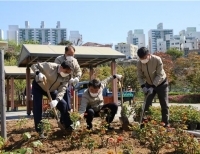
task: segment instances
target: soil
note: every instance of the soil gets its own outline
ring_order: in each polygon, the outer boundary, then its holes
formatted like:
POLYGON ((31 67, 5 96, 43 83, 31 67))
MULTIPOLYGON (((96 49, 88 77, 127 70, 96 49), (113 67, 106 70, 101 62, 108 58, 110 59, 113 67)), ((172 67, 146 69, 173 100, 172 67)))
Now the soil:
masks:
MULTIPOLYGON (((74 150, 70 149, 68 144, 67 143, 67 138, 69 138, 69 133, 68 135, 64 135, 63 133, 58 127, 57 123, 55 119, 50 119, 50 123, 52 124, 52 128, 49 136, 48 139, 44 139, 40 140, 42 142, 43 146, 40 148, 33 148, 31 142, 39 140, 38 134, 35 132, 33 119, 28 119, 28 122, 21 128, 16 127, 17 121, 15 120, 11 121, 7 121, 7 134, 8 138, 6 146, 4 148, 5 151, 12 151, 16 149, 19 149, 23 147, 28 147, 32 148, 34 154, 43 154, 41 153, 48 154, 90 154, 90 152, 88 149, 82 148, 78 150, 74 150), (26 132, 28 132, 31 134, 31 138, 27 141, 23 141, 22 138, 22 134, 26 132)), ((118 136, 122 136, 123 138, 123 142, 125 142, 130 146, 132 146, 133 152, 133 154, 148 154, 150 151, 144 147, 140 145, 139 144, 137 140, 132 137, 131 136, 131 131, 126 131, 126 132, 120 129, 120 125, 119 122, 113 122, 112 125, 115 129, 115 133, 116 132, 118 136)), ((107 154, 110 150, 111 154, 116 154, 115 149, 113 145, 109 145, 108 148, 97 148, 94 150, 94 154, 107 154)), ((173 149, 162 149, 160 153, 161 154, 166 154, 173 153, 173 149)), ((99 135, 94 133, 91 133, 92 139, 93 137, 96 141, 100 141, 99 135)), ((117 146, 117 153, 119 153, 121 149, 117 146)), ((112 132, 108 131, 107 133, 108 135, 112 132)), ((96 118, 95 121, 98 121, 98 118, 96 118)))

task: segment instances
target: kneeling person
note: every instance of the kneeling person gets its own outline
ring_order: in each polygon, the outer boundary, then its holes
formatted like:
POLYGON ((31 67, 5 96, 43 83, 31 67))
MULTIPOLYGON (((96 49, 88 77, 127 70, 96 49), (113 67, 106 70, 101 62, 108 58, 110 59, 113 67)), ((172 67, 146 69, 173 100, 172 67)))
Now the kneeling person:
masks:
POLYGON ((112 129, 110 126, 110 124, 113 120, 117 112, 118 106, 116 103, 112 103, 104 104, 103 99, 103 95, 102 93, 104 88, 106 87, 107 83, 116 78, 121 80, 122 76, 117 74, 112 76, 111 76, 102 81, 100 81, 96 79, 91 80, 88 85, 88 89, 86 89, 82 96, 81 103, 79 110, 80 113, 83 114, 86 119, 87 127, 87 129, 91 129, 92 127, 92 122, 94 117, 98 117, 99 116, 99 112, 102 110, 106 113, 107 113, 109 108, 110 112, 108 116, 106 117, 106 121, 108 124, 107 130, 108 129, 112 129))

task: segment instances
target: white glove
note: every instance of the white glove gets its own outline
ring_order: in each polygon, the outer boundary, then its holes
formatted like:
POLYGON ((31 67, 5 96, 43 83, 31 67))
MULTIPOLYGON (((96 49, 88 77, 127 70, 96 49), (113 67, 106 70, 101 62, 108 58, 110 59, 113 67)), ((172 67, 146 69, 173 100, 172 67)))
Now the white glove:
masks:
POLYGON ((142 88, 144 94, 146 94, 148 91, 149 90, 145 87, 142 88))
POLYGON ((26 96, 24 98, 26 101, 26 96))
POLYGON ((74 83, 74 79, 72 77, 69 81, 69 85, 70 84, 74 83))
POLYGON ((120 80, 122 77, 122 75, 116 74, 115 73, 116 78, 120 80))
POLYGON ((73 84, 75 85, 79 82, 79 78, 77 77, 75 77, 74 80, 73 84))
POLYGON ((44 74, 40 73, 39 72, 38 77, 39 81, 43 81, 43 78, 46 76, 44 74))
POLYGON ((79 81, 78 77, 74 77, 76 78, 71 78, 69 81, 70 84, 72 84, 76 85, 79 81))
POLYGON ((52 102, 50 102, 50 104, 51 108, 55 108, 57 106, 58 102, 57 100, 52 100, 52 102))
POLYGON ((151 87, 147 90, 147 93, 152 94, 154 89, 151 87))

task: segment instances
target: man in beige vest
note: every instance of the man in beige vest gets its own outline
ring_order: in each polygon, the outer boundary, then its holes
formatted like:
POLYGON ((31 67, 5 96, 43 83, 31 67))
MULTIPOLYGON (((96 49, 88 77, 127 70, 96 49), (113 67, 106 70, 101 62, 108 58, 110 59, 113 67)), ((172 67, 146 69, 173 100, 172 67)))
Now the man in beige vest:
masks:
POLYGON ((148 111, 149 107, 152 105, 152 101, 157 93, 158 97, 161 107, 162 118, 162 122, 164 122, 166 127, 168 126, 169 122, 169 114, 168 95, 168 83, 167 79, 166 74, 163 68, 163 63, 160 57, 150 54, 148 49, 144 47, 140 47, 142 48, 138 49, 137 54, 139 58, 139 60, 137 63, 137 72, 138 80, 143 91, 145 95, 148 93, 150 93, 146 101, 145 111, 148 111))
POLYGON ((85 116, 87 124, 87 129, 92 129, 93 126, 92 123, 94 117, 99 116, 100 111, 103 111, 107 113, 108 115, 107 114, 106 120, 108 124, 107 129, 112 129, 114 128, 110 127, 110 124, 113 120, 117 112, 118 108, 117 102, 107 103, 109 104, 104 104, 103 97, 103 90, 109 82, 113 80, 114 79, 119 79, 119 81, 122 77, 122 75, 117 74, 112 76, 111 76, 102 81, 100 81, 96 79, 91 80, 88 84, 88 89, 85 90, 82 96, 81 103, 79 109, 79 113, 81 113, 83 115, 85 112, 85 116), (110 113, 108 113, 108 108, 110 111, 110 113))
MULTIPOLYGON (((54 62, 58 64, 60 64, 64 61, 67 60, 72 62, 73 66, 73 72, 70 74, 72 74, 71 78, 69 82, 70 86, 69 84, 65 94, 63 98, 64 98, 64 99, 68 104, 68 108, 70 112, 71 108, 71 84, 76 85, 79 81, 82 75, 82 71, 78 63, 77 59, 74 58, 75 48, 72 46, 70 45, 65 47, 65 53, 62 55, 57 57, 54 62)), ((62 118, 61 121, 62 123, 62 118)))
POLYGON ((70 119, 69 113, 67 109, 67 104, 63 97, 65 93, 70 79, 70 75, 69 75, 73 70, 73 68, 72 63, 66 60, 60 64, 45 62, 34 64, 31 67, 33 71, 35 74, 35 78, 32 83, 33 104, 33 113, 35 126, 35 130, 39 133, 40 137, 41 138, 45 138, 45 137, 41 129, 42 128, 38 128, 38 124, 41 123, 42 117, 42 101, 43 95, 47 96, 46 86, 43 81, 45 77, 47 81, 47 85, 51 95, 53 101, 51 102, 50 103, 51 108, 57 107, 60 112, 62 117, 63 117, 63 123, 65 126, 67 130, 72 130, 71 126, 70 126, 72 123, 70 119))

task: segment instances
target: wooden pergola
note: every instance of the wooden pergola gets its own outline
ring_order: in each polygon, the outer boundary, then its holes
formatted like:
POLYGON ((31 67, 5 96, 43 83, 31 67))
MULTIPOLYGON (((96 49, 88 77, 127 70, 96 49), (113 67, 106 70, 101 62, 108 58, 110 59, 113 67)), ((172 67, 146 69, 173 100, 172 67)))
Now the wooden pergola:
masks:
MULTIPOLYGON (((26 82, 27 80, 26 87, 26 95, 27 97, 26 101, 27 107, 27 114, 29 115, 31 114, 30 103, 30 87, 29 89, 30 83, 30 66, 35 63, 40 62, 54 62, 55 58, 63 54, 65 50, 65 46, 57 45, 43 45, 27 44, 23 44, 18 63, 19 68, 20 67, 26 67, 26 82)), ((123 54, 111 48, 107 47, 99 47, 79 46, 75 46, 75 58, 78 60, 80 67, 85 68, 89 68, 90 70, 90 79, 92 79, 94 73, 93 68, 101 64, 112 61, 111 62, 111 73, 112 75, 116 74, 116 62, 115 60, 119 58, 123 58, 127 57, 123 54)), ((113 98, 113 102, 117 102, 118 97, 117 94, 117 81, 113 80, 112 84, 113 98)))
MULTIPOLYGON (((15 90, 14 85, 14 80, 21 79, 26 79, 26 68, 20 68, 16 66, 4 66, 5 76, 6 81, 7 85, 6 91, 7 103, 6 101, 7 107, 7 111, 9 110, 9 106, 10 106, 12 111, 14 110, 14 88, 15 90), (9 91, 10 89, 10 93, 9 91)), ((31 70, 30 77, 32 79, 34 78, 34 74, 31 70)))

